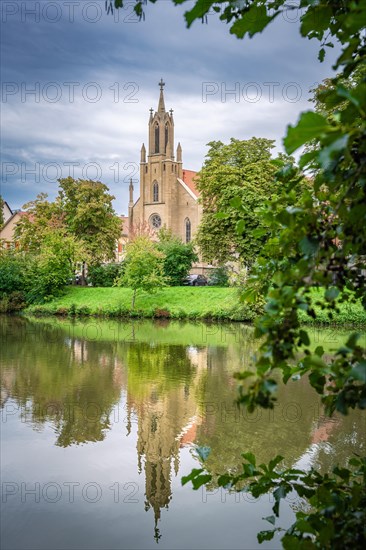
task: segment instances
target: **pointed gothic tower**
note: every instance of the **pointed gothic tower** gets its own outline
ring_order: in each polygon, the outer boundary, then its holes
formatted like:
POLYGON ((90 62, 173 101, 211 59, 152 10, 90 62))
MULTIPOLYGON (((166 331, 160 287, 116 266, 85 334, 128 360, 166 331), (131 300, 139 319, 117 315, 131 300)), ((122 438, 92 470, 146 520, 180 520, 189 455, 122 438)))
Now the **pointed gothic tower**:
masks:
POLYGON ((165 84, 162 78, 159 83, 160 91, 157 110, 151 108, 148 124, 148 146, 142 145, 140 157, 140 197, 129 210, 130 229, 147 224, 153 230, 157 231, 164 226, 178 236, 185 242, 189 241, 199 222, 202 210, 198 204, 198 195, 193 182, 194 171, 184 171, 182 167, 182 147, 178 144, 175 157, 173 109, 166 111, 165 105, 164 88, 165 84))

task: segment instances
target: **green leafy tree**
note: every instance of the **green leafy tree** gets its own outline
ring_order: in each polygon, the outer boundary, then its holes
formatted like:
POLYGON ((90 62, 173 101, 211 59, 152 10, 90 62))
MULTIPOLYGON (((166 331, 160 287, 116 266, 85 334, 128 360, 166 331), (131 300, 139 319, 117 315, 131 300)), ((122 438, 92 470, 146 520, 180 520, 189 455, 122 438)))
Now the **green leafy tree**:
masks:
POLYGON ((254 138, 244 141, 237 140, 232 138, 229 144, 214 141, 208 144, 210 148, 197 180, 197 186, 200 192, 203 209, 203 213, 197 236, 197 243, 201 250, 204 258, 209 261, 225 262, 240 259, 245 265, 250 266, 258 255, 269 234, 267 224, 258 214, 258 210, 269 200, 276 199, 278 192, 278 184, 275 180, 276 166, 271 158, 271 150, 274 146, 274 141, 262 138, 254 138))
POLYGON ((46 235, 52 230, 62 230, 66 235, 67 229, 65 219, 65 215, 59 200, 53 202, 47 201, 48 195, 44 193, 40 193, 36 199, 25 204, 22 208, 27 212, 21 218, 17 224, 15 230, 15 236, 21 250, 37 254, 41 246, 46 235))
POLYGON ((147 292, 153 292, 166 285, 166 281, 164 275, 164 255, 157 247, 156 243, 152 242, 147 236, 138 236, 127 245, 125 264, 126 265, 124 275, 116 280, 116 286, 126 286, 133 289, 132 304, 132 309, 134 308, 136 299, 137 291, 140 290, 147 292))
POLYGON ((157 246, 160 251, 164 254, 163 265, 163 271, 168 285, 173 286, 177 286, 181 285, 188 275, 194 262, 198 260, 198 257, 194 250, 194 244, 192 243, 184 244, 179 238, 174 236, 172 232, 163 228, 158 233, 159 242, 157 246))
POLYGON ((65 217, 65 222, 69 232, 84 244, 85 256, 82 263, 82 283, 86 284, 85 273, 88 261, 92 265, 97 265, 105 261, 113 260, 115 256, 115 244, 121 233, 121 222, 115 213, 111 202, 115 197, 108 193, 108 187, 102 183, 89 180, 76 180, 69 177, 59 180, 60 190, 58 199, 65 217))
POLYGON ((49 299, 60 292, 69 282, 73 276, 75 264, 84 256, 84 252, 83 245, 72 235, 65 235, 62 231, 54 230, 50 230, 44 237, 39 253, 34 260, 35 264, 34 274, 32 284, 28 294, 29 301, 33 302, 37 302, 49 299))

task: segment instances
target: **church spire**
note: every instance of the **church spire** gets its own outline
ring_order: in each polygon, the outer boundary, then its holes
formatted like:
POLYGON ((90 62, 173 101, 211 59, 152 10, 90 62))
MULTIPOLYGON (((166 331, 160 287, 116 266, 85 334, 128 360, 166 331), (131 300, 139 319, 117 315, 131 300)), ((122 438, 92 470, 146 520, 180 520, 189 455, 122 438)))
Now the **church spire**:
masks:
POLYGON ((141 151, 141 155, 140 162, 142 163, 146 163, 146 151, 145 146, 146 145, 142 144, 141 151))
POLYGON ((132 180, 132 178, 130 178, 129 191, 129 206, 133 206, 133 194, 134 188, 132 180))
POLYGON ((159 81, 160 90, 160 94, 158 108, 158 112, 160 113, 164 113, 165 111, 165 106, 163 89, 165 85, 165 81, 164 83, 162 77, 160 83, 159 81))

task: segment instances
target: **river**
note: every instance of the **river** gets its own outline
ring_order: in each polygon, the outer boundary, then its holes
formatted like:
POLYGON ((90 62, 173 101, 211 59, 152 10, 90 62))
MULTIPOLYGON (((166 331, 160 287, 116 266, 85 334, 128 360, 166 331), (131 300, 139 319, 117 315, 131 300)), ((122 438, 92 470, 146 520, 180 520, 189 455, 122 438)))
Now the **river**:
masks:
MULTIPOLYGON (((241 452, 253 452, 261 463, 279 454, 285 457, 285 464, 307 468, 312 465, 329 472, 336 463, 345 464, 352 453, 365 453, 365 417, 355 410, 345 417, 325 418, 318 396, 305 379, 280 386, 277 403, 273 411, 260 410, 250 415, 235 407, 236 383, 232 373, 244 368, 251 368, 251 357, 256 348, 252 328, 242 324, 211 324, 178 322, 35 319, 1 316, 0 320, 1 338, 1 381, 2 549, 7 550, 51 549, 56 550, 166 549, 280 548, 279 538, 259 546, 256 537, 258 531, 272 528, 262 517, 271 515, 272 498, 269 494, 256 501, 245 492, 233 494, 212 484, 195 492, 190 485, 182 486, 180 478, 201 465, 196 452, 197 447, 210 447, 206 468, 215 473, 239 469, 241 452)), ((347 332, 331 329, 310 329, 313 345, 322 345, 328 354, 347 336, 347 332)), ((298 503, 289 497, 281 508, 280 525, 289 526, 298 503)))

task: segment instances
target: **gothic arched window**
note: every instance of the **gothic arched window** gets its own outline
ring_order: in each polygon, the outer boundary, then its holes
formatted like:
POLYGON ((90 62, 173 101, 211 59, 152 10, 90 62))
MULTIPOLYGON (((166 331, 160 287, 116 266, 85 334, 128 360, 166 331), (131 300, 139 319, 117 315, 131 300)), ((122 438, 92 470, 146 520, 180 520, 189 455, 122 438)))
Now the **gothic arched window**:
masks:
POLYGON ((157 182, 155 181, 153 184, 153 202, 159 202, 159 186, 157 182))
POLYGON ((187 219, 186 217, 185 222, 185 237, 186 243, 189 243, 191 240, 191 223, 188 217, 187 219))
POLYGON ((166 123, 165 128, 165 150, 167 154, 169 152, 167 151, 166 150, 168 142, 168 123, 166 123))
POLYGON ((155 153, 159 153, 159 144, 160 134, 159 129, 159 125, 156 121, 155 128, 155 153))

